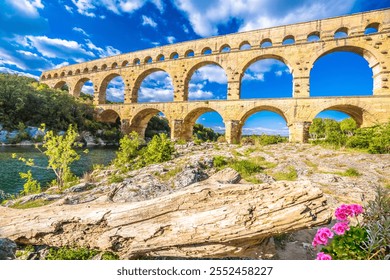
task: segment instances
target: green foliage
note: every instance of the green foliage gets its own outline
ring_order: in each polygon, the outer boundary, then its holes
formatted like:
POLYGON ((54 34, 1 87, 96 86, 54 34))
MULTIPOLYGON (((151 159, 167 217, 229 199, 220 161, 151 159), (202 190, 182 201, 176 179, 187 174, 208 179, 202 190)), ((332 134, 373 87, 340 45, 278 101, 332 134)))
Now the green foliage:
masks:
POLYGON ((196 138, 203 142, 210 141, 214 142, 215 141, 222 135, 219 133, 214 132, 214 130, 210 128, 207 128, 200 124, 195 124, 193 128, 194 142, 196 138))
POLYGON ((42 199, 36 199, 22 204, 20 203, 15 203, 14 205, 10 206, 10 208, 19 209, 27 209, 39 207, 51 204, 54 201, 50 201, 42 199))
POLYGON ((256 173, 258 173, 262 171, 264 169, 258 164, 250 160, 235 160, 230 163, 229 166, 234 169, 242 175, 242 177, 246 178, 256 173))
POLYGON ((171 169, 167 172, 162 174, 157 174, 163 181, 167 181, 179 173, 183 171, 183 167, 181 166, 176 166, 175 168, 171 169))
POLYGON ((136 132, 132 132, 129 136, 124 136, 120 141, 120 145, 119 150, 116 157, 113 162, 116 167, 120 168, 123 172, 143 167, 150 164, 164 162, 170 160, 175 150, 174 147, 174 143, 170 141, 170 140, 166 134, 155 135, 152 139, 147 145, 147 146, 141 149, 140 148, 142 141, 136 132))
POLYGON ((264 134, 260 135, 253 135, 249 137, 255 140, 254 141, 254 142, 257 147, 262 146, 270 145, 275 144, 286 142, 288 141, 287 137, 279 136, 281 135, 269 135, 264 134))
POLYGON ((385 124, 364 128, 358 128, 356 123, 353 119, 348 118, 339 123, 333 120, 325 119, 326 120, 318 119, 314 119, 312 124, 309 129, 313 144, 324 144, 339 148, 342 147, 364 150, 370 153, 379 154, 390 153, 390 122, 385 124), (322 137, 322 139, 317 139, 322 137))
POLYGON ((22 195, 26 195, 40 193, 41 191, 41 187, 38 181, 33 179, 31 170, 28 170, 27 173, 21 172, 19 172, 21 179, 25 179, 26 181, 23 186, 23 190, 21 193, 22 195))
POLYGON ((123 182, 124 178, 122 176, 114 174, 115 175, 111 175, 108 180, 108 181, 110 184, 114 183, 118 183, 123 182))
POLYGON ((171 160, 173 154, 175 150, 174 145, 170 140, 166 134, 162 134, 158 135, 155 135, 152 139, 148 144, 147 147, 143 149, 142 157, 142 161, 147 165, 149 164, 165 162, 166 161, 171 160))
POLYGON ((348 168, 344 173, 341 173, 342 176, 355 177, 361 176, 361 175, 356 169, 352 168, 348 168))
POLYGON ((223 167, 227 166, 228 162, 227 158, 226 158, 222 156, 214 156, 213 161, 213 166, 217 168, 217 169, 221 169, 223 167))
POLYGON ((331 243, 323 247, 321 251, 331 255, 333 259, 342 260, 346 260, 350 259, 359 260, 366 259, 366 253, 361 249, 367 237, 367 231, 363 228, 359 226, 351 226, 349 230, 344 233, 344 235, 335 235, 331 243))
POLYGON ((170 133, 170 129, 169 124, 167 118, 163 117, 156 115, 158 116, 153 116, 149 121, 147 127, 145 131, 145 137, 148 138, 153 138, 153 136, 163 133, 169 135, 170 133))
POLYGON ((131 168, 131 164, 133 164, 135 159, 136 159, 139 154, 139 149, 142 143, 142 140, 137 133, 133 131, 129 134, 131 135, 126 135, 119 141, 120 145, 117 154, 116 152, 116 157, 113 162, 115 166, 119 168, 124 171, 131 168))
POLYGON ((298 177, 296 169, 292 166, 289 166, 287 172, 278 172, 273 174, 273 177, 277 180, 282 180, 293 181, 297 179, 298 177))
MULTIPOLYGON (((48 167, 53 170, 56 176, 56 181, 59 187, 64 188, 66 183, 71 183, 77 179, 70 169, 71 163, 80 159, 80 156, 73 147, 77 146, 76 141, 78 135, 74 127, 71 124, 68 129, 64 135, 58 135, 51 131, 47 131, 44 137, 44 141, 43 148, 46 148, 43 152, 48 158, 48 167)), ((83 151, 87 153, 87 150, 83 151)), ((44 130, 44 126, 42 129, 44 130)))
POLYGON ((46 256, 46 260, 90 260, 99 253, 97 250, 92 250, 85 248, 73 248, 64 247, 60 248, 51 248, 49 251, 48 255, 46 256))

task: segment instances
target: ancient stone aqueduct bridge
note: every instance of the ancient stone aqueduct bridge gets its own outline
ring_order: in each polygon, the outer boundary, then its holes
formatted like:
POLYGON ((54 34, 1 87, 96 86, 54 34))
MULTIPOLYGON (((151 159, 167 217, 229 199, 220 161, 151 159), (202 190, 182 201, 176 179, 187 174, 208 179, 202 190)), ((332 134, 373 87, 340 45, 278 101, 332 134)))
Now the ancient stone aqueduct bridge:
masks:
POLYGON ((264 110, 276 112, 286 120, 290 133, 290 141, 305 142, 308 137, 308 127, 317 114, 328 109, 338 110, 346 113, 356 120, 360 126, 368 126, 389 121, 390 114, 390 9, 381 10, 327 19, 202 39, 139 51, 91 61, 44 72, 40 81, 54 88, 60 88, 66 83, 71 94, 78 97, 85 81, 91 80, 94 85, 94 102, 98 112, 97 116, 101 121, 114 122, 119 116, 122 123, 122 129, 126 132, 135 130, 143 136, 149 119, 159 112, 163 112, 169 121, 172 139, 191 139, 193 126, 198 117, 206 112, 215 111, 221 115, 225 124, 227 142, 239 141, 244 123, 251 114, 264 110), (310 98, 310 71, 317 60, 323 56, 336 51, 350 51, 363 56, 368 62, 373 72, 373 96, 310 98), (289 68, 293 77, 293 98, 247 99, 240 99, 240 85, 245 71, 253 62, 266 58, 273 58, 284 62, 289 68), (219 65, 224 69, 227 76, 228 85, 227 100, 188 101, 189 81, 196 70, 208 64, 219 65), (167 72, 172 79, 174 90, 174 102, 137 103, 138 90, 145 77, 152 73, 161 70, 167 72), (110 81, 120 75, 125 83, 124 104, 105 104, 107 87, 110 81), (348 37, 336 39, 334 35, 340 31, 347 33, 348 37), (378 32, 365 35, 365 29, 376 28, 378 32), (320 40, 309 42, 307 38, 312 35, 317 35, 320 40), (294 39, 294 44, 283 45, 284 39, 294 39), (240 48, 246 43, 252 47, 246 50, 240 48), (273 46, 263 47, 263 42, 268 42, 273 46))

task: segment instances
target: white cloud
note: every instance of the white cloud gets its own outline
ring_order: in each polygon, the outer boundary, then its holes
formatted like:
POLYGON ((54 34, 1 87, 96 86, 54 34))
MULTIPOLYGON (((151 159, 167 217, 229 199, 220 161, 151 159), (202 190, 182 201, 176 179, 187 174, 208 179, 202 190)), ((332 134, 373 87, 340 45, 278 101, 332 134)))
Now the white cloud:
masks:
POLYGON ((36 54, 29 51, 21 50, 8 50, 0 48, 0 65, 5 65, 14 66, 22 70, 26 70, 31 69, 40 71, 49 69, 53 67, 53 64, 48 60, 36 54))
POLYGON ((191 79, 192 82, 202 82, 200 81, 212 82, 220 84, 226 84, 227 82, 227 78, 224 70, 220 67, 216 65, 206 65, 197 70, 193 75, 191 79))
MULTIPOLYGON (((90 17, 96 17, 96 11, 102 8, 109 10, 115 14, 120 15, 126 13, 130 14, 144 6, 148 2, 153 3, 161 13, 164 11, 164 6, 163 1, 159 0, 72 0, 73 4, 77 7, 77 12, 83 15, 90 17)), ((103 16, 98 16, 101 18, 103 16)))
POLYGON ((80 33, 87 37, 91 37, 90 36, 89 34, 84 31, 86 30, 82 30, 84 29, 78 27, 74 27, 72 30, 80 33))
POLYGON ((356 0, 346 0, 342 1, 334 0, 321 0, 317 1, 307 0, 298 1, 284 0, 220 0, 210 1, 188 0, 174 0, 173 2, 177 8, 187 14, 192 27, 197 34, 201 36, 209 36, 218 34, 218 25, 225 24, 229 24, 230 20, 234 18, 241 22, 240 31, 250 30, 316 19, 345 14, 351 10, 356 0))
POLYGON ((99 57, 107 57, 117 55, 121 53, 120 51, 111 46, 106 46, 105 49, 98 47, 90 40, 86 40, 87 44, 86 42, 87 47, 91 50, 97 51, 99 57))
POLYGON ((11 69, 4 67, 0 67, 0 72, 2 73, 15 74, 24 76, 36 79, 37 80, 39 80, 39 77, 31 74, 29 73, 19 71, 11 69))
POLYGON ((73 8, 67 5, 64 6, 67 11, 72 14, 73 14, 73 8))
POLYGON ((64 62, 63 62, 55 66, 54 65, 54 69, 56 69, 70 65, 68 64, 70 63, 66 61, 64 62))
POLYGON ((177 39, 173 36, 167 36, 166 39, 168 43, 173 44, 176 40, 177 39))
POLYGON ((89 0, 72 0, 72 2, 77 8, 78 13, 90 17, 96 17, 96 16, 92 11, 96 9, 96 6, 92 3, 95 1, 89 0))
POLYGON ((202 83, 190 83, 189 86, 189 94, 188 98, 194 100, 210 99, 213 97, 213 93, 212 92, 203 90, 204 86, 202 83))
POLYGON ((70 41, 56 38, 52 39, 45 36, 27 36, 30 46, 35 48, 44 56, 49 58, 76 59, 80 57, 80 56, 84 56, 95 57, 95 54, 89 50, 86 50, 82 45, 75 41, 70 41))
POLYGON ((148 25, 154 28, 157 26, 157 23, 151 18, 144 15, 142 15, 143 22, 142 25, 146 26, 148 25))
POLYGON ((273 59, 265 59, 255 62, 248 67, 243 77, 243 81, 248 81, 252 80, 265 81, 265 73, 267 73, 273 71, 276 76, 278 77, 282 76, 283 73, 290 73, 289 68, 283 63, 277 60, 273 59))
POLYGON ((189 32, 189 30, 187 26, 183 24, 183 31, 188 34, 189 32))
POLYGON ((264 77, 264 73, 253 73, 248 71, 248 72, 245 73, 242 79, 242 81, 250 81, 254 80, 261 81, 265 81, 264 77))
POLYGON ((35 17, 39 16, 38 8, 39 9, 44 9, 44 5, 43 5, 41 0, 6 0, 6 1, 18 10, 19 10, 19 12, 24 14, 30 17, 35 17))
POLYGON ((139 90, 139 98, 138 98, 140 102, 162 102, 173 101, 173 86, 171 77, 167 73, 163 71, 158 71, 151 74, 144 79, 139 90))

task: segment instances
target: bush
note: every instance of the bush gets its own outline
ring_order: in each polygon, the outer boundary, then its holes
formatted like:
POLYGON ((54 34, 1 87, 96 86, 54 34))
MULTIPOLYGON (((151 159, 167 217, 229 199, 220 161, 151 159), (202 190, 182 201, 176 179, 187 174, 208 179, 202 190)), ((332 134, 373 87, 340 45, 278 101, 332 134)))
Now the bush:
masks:
POLYGON ((214 156, 213 161, 213 166, 219 169, 220 168, 227 166, 228 162, 226 158, 222 156, 214 156))
POLYGON ((162 134, 158 135, 155 135, 152 139, 148 144, 146 148, 144 148, 142 152, 141 157, 145 164, 146 165, 155 163, 159 163, 171 160, 173 154, 175 150, 174 145, 171 141, 166 134, 162 134))
POLYGON ((263 135, 256 136, 252 136, 254 139, 256 146, 262 146, 280 143, 287 142, 287 137, 285 137, 278 135, 269 135, 261 134, 263 135))
POLYGON ((119 141, 120 145, 118 151, 117 153, 116 151, 116 157, 113 162, 115 166, 123 170, 124 171, 130 168, 129 165, 132 164, 137 157, 139 153, 139 149, 142 143, 142 141, 136 132, 131 132, 130 135, 126 135, 119 141))

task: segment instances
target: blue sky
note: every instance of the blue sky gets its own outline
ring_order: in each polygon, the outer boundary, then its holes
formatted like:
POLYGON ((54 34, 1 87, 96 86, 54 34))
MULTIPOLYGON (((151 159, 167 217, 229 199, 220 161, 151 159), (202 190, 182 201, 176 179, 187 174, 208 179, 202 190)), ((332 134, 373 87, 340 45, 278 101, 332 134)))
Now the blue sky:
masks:
MULTIPOLYGON (((382 8, 390 8, 390 0, 317 0, 291 1, 287 0, 93 0, 0 0, 0 72, 15 73, 38 78, 42 71, 62 66, 127 52, 217 35, 225 34, 348 14, 382 8)), ((311 96, 338 95, 372 95, 372 72, 365 60, 359 56, 351 53, 334 53, 318 60, 311 73, 311 96)), ((242 98, 292 97, 292 78, 287 66, 275 60, 261 60, 251 65, 246 71, 242 86, 242 98)), ((226 76, 223 70, 215 66, 206 66, 196 71, 190 83, 190 100, 213 99, 226 99, 226 76)), ((170 76, 163 72, 155 72, 143 81, 139 94, 139 102, 162 101, 173 101, 173 89, 170 76)), ((271 112, 260 112, 250 117, 244 127, 244 133, 278 133, 286 135, 288 131, 283 118, 271 112)), ((198 122, 223 132, 224 125, 217 113, 207 113, 199 118, 198 122)), ((108 90, 108 99, 114 101, 123 101, 123 83, 120 77, 110 83, 108 90)), ((341 119, 346 115, 335 112, 324 112, 320 116, 341 119)), ((92 85, 88 82, 82 90, 91 94, 92 85)))

